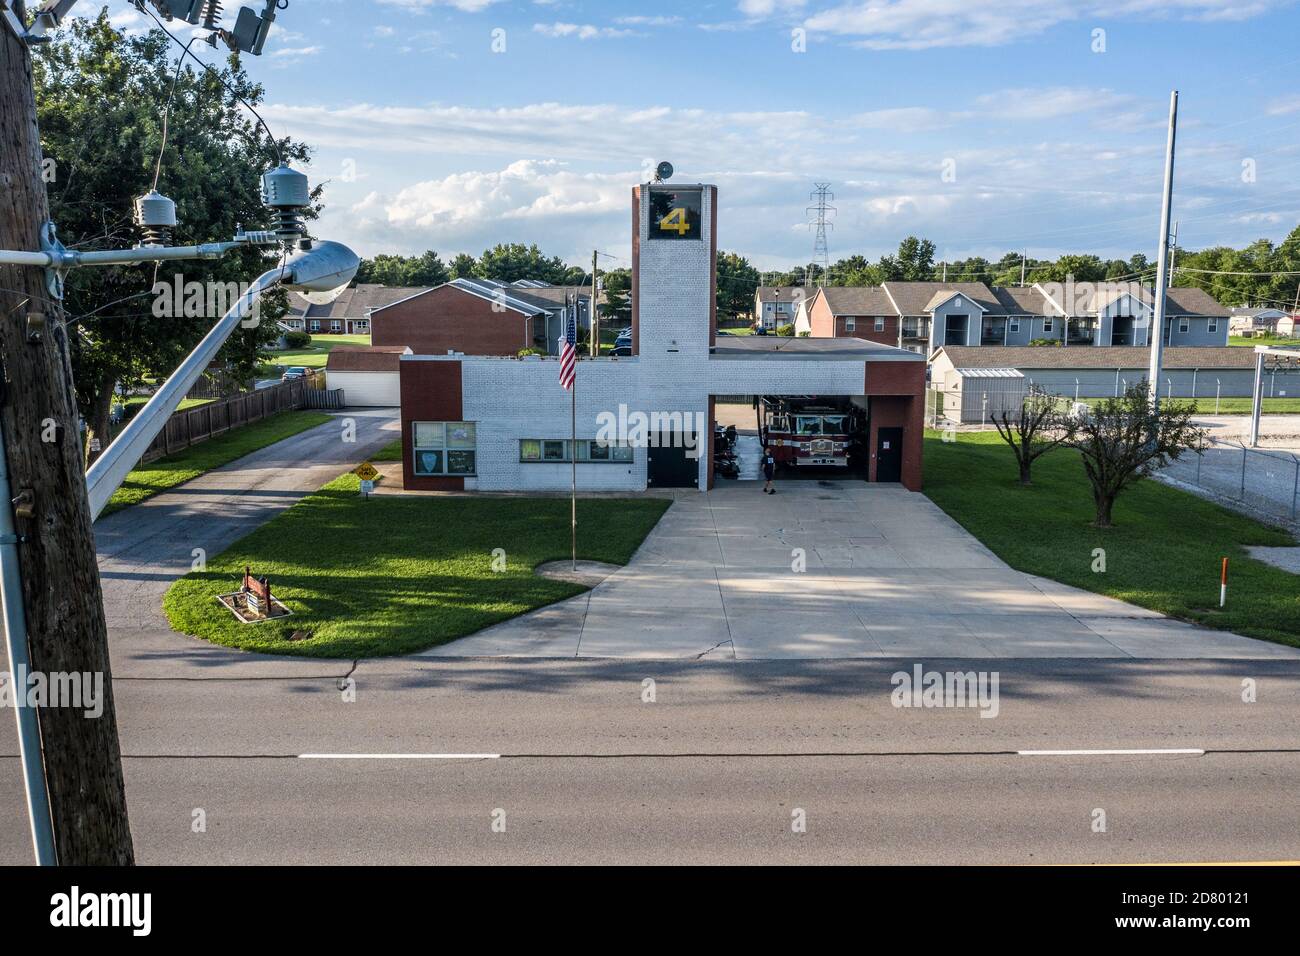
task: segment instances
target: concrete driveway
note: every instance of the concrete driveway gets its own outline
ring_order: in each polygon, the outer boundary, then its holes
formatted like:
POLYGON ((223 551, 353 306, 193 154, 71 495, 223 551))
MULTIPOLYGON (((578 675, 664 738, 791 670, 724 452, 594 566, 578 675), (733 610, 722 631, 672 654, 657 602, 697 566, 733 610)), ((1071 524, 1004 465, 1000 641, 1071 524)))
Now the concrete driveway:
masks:
POLYGON ((425 653, 429 656, 498 656, 745 659, 897 657, 1204 658, 1300 658, 1300 650, 1174 621, 1156 613, 1011 569, 924 496, 896 486, 847 481, 782 481, 778 495, 763 496, 754 482, 729 482, 706 494, 683 491, 628 565, 584 595, 547 607, 425 653), (802 553, 804 571, 791 569, 802 553))

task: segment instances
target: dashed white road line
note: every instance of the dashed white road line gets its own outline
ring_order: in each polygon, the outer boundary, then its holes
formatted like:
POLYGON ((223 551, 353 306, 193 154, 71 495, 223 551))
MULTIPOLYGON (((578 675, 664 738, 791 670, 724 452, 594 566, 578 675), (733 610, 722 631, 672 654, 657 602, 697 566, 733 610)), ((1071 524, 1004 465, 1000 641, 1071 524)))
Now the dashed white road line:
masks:
POLYGON ((1157 755, 1204 755, 1206 750, 1197 748, 1162 748, 1160 749, 1083 749, 1061 750, 1018 750, 1017 754, 1023 756, 1134 756, 1157 755))

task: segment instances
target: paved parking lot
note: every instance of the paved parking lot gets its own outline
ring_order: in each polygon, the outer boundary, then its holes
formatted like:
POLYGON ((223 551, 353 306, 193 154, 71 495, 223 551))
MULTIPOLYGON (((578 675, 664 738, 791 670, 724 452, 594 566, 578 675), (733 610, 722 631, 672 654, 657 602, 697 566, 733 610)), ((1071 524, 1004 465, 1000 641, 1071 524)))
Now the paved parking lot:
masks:
POLYGON ((750 482, 722 483, 711 493, 682 492, 630 563, 585 595, 544 608, 427 652, 431 656, 497 656, 763 659, 889 657, 1300 658, 1300 650, 1177 622, 1147 610, 1012 570, 925 497, 893 485, 808 481, 782 481, 778 495, 765 496, 750 482), (792 569, 801 556, 804 570, 792 569))

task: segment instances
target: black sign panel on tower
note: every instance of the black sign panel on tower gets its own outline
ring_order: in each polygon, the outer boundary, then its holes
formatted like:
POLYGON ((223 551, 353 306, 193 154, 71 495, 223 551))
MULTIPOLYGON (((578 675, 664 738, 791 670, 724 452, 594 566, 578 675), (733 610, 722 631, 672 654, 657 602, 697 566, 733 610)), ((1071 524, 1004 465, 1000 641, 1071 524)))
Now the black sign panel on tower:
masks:
POLYGON ((698 188, 652 187, 650 194, 649 240, 702 240, 702 189, 698 188))

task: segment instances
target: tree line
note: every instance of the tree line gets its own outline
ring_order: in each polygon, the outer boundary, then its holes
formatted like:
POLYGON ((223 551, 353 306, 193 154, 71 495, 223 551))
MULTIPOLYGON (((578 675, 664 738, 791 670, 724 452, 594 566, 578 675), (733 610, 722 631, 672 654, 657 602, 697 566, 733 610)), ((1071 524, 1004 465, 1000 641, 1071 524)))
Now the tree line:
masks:
MULTIPOLYGON (((982 282, 992 287, 1051 282, 1153 282, 1157 265, 1141 252, 1124 259, 1069 252, 1051 260, 1009 251, 996 261, 977 256, 945 262, 935 260, 936 244, 928 239, 910 236, 901 241, 896 252, 873 261, 857 254, 836 260, 827 271, 817 262, 787 270, 761 271, 739 252, 719 251, 716 294, 719 316, 731 322, 752 315, 755 292, 759 286, 862 286, 901 281, 982 282)), ((1262 238, 1241 249, 1221 245, 1202 250, 1175 249, 1174 286, 1202 288, 1226 306, 1255 305, 1295 309, 1300 278, 1300 230, 1299 226, 1278 244, 1262 238)), ((546 257, 536 245, 500 244, 476 259, 462 252, 446 265, 433 250, 418 256, 381 255, 363 262, 357 281, 393 285, 433 285, 464 275, 510 281, 534 277, 558 285, 578 285, 590 279, 581 268, 565 265, 559 256, 546 257)), ((610 300, 604 313, 629 321, 630 269, 620 268, 601 272, 602 286, 610 300)))

